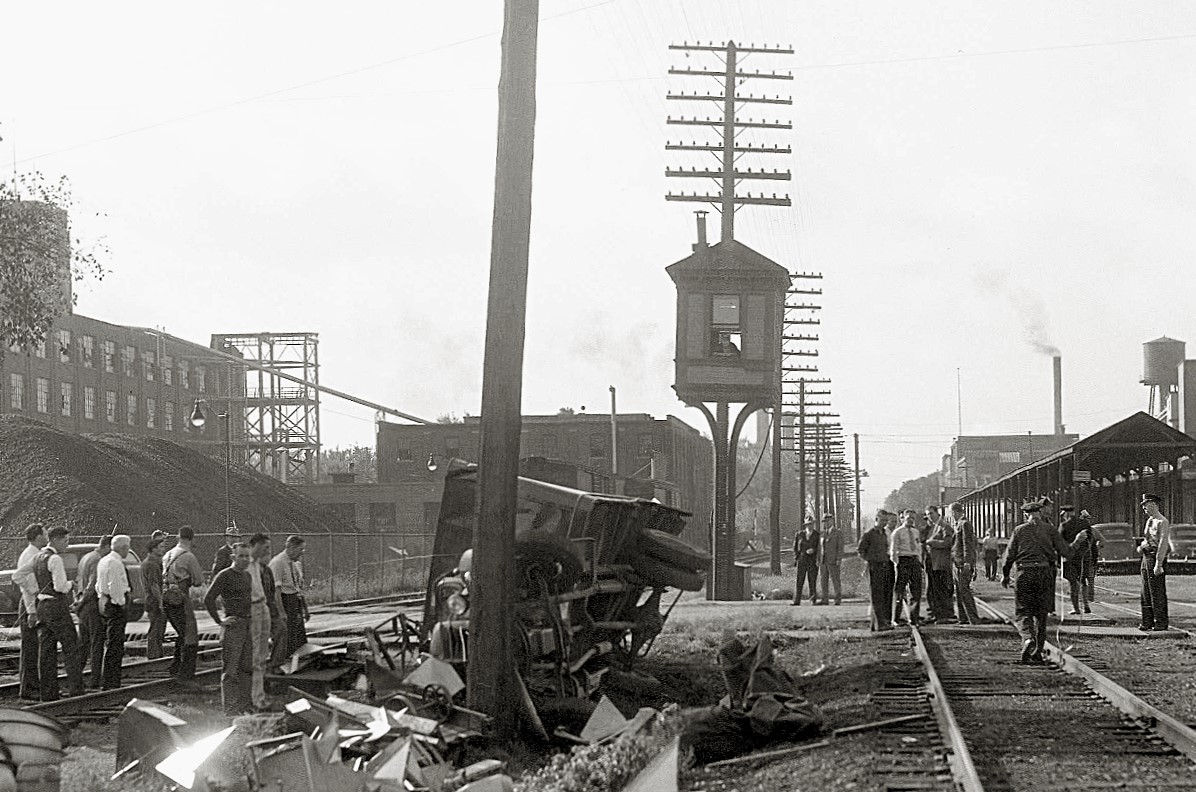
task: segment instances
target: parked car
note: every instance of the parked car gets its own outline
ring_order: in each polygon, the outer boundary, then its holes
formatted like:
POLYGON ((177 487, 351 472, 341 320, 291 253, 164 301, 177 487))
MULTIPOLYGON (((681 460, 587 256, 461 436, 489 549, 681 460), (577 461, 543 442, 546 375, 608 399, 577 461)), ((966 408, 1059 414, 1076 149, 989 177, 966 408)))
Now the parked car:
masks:
MULTIPOLYGON (((141 559, 131 549, 123 561, 129 578, 132 596, 131 604, 128 613, 128 621, 138 621, 144 614, 145 595, 146 591, 141 569, 141 559)), ((15 569, 0 570, 0 623, 10 627, 15 623, 20 593, 12 578, 15 569)), ((79 563, 83 556, 97 547, 97 543, 69 544, 67 551, 62 554, 65 569, 68 579, 75 582, 78 572, 79 563)))
POLYGON ((1171 551, 1170 558, 1177 559, 1189 559, 1196 560, 1196 524, 1186 523, 1178 523, 1171 526, 1171 551))
POLYGON ((1127 522, 1098 523, 1092 526, 1099 543, 1099 551, 1097 569, 1104 574, 1133 574, 1137 569, 1140 562, 1140 555, 1137 550, 1139 539, 1134 535, 1132 526, 1127 522))

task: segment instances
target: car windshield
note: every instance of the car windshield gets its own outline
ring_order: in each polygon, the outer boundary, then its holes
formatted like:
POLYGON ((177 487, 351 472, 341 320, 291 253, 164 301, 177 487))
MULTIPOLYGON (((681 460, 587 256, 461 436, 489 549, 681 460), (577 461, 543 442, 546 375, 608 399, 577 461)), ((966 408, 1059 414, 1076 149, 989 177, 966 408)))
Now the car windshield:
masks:
POLYGON ((1196 539, 1196 525, 1190 524, 1181 524, 1172 527, 1172 535, 1174 538, 1187 539, 1196 539))
POLYGON ((1132 536, 1129 526, 1125 525, 1107 525, 1096 527, 1103 538, 1107 540, 1128 539, 1132 536))

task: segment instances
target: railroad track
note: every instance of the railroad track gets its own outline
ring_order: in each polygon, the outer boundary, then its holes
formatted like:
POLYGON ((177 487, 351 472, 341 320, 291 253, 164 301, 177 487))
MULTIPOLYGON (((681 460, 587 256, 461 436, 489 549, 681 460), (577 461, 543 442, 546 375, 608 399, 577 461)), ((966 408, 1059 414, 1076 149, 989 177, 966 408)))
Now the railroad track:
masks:
MULTIPOLYGON (((181 685, 174 678, 164 675, 172 660, 171 656, 151 660, 127 658, 122 667, 122 687, 116 690, 87 692, 80 696, 64 697, 56 701, 31 704, 23 708, 69 720, 101 719, 116 715, 130 699, 151 697, 178 690, 181 685)), ((423 606, 424 594, 405 594, 379 597, 311 608, 313 619, 319 616, 335 617, 325 626, 308 629, 309 638, 334 638, 350 635, 359 635, 362 628, 380 623, 383 612, 375 609, 380 605, 390 613, 396 609, 423 606)), ((219 662, 221 655, 219 644, 219 627, 200 628, 201 649, 197 659, 204 663, 219 662)), ((195 684, 182 686, 190 689, 219 680, 220 668, 210 668, 197 671, 195 684)), ((0 695, 16 696, 19 690, 19 680, 0 684, 0 695)), ((132 635, 134 640, 144 640, 144 633, 132 635)), ((65 684, 65 674, 59 674, 60 685, 65 684)))

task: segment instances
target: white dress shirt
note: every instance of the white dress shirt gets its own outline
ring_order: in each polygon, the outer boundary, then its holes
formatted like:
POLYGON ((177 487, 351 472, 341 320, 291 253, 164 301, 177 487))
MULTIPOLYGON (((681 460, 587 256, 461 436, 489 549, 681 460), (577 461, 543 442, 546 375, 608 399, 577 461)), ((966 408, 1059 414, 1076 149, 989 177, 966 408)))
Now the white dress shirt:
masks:
POLYGON ((265 599, 265 594, 261 579, 261 565, 254 559, 249 565, 247 571, 250 576, 251 582, 251 604, 264 603, 265 599))
POLYGON ((33 570, 35 561, 41 549, 29 543, 21 552, 18 559, 17 568, 12 577, 13 582, 17 584, 22 593, 22 597, 26 610, 31 613, 34 611, 38 588, 33 570))
MULTIPOLYGON (((51 591, 39 590, 37 600, 54 600, 54 591, 62 594, 69 593, 72 589, 72 583, 67 576, 62 558, 52 547, 47 547, 42 551, 48 555, 47 566, 52 578, 51 591)), ((40 553, 35 559, 35 566, 37 558, 41 557, 40 553)))
POLYGON ((113 604, 120 606, 125 605, 130 587, 126 570, 123 563, 124 559, 114 551, 100 559, 97 569, 96 591, 100 598, 107 596, 113 604))

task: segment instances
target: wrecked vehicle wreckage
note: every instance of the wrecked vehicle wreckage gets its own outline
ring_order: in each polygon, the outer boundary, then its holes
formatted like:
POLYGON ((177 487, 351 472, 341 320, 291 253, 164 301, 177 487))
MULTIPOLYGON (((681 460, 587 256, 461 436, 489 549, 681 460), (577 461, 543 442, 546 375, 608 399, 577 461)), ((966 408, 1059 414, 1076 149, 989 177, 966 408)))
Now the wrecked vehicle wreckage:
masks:
MULTIPOLYGON (((586 492, 520 476, 515 550, 517 590, 516 620, 519 674, 546 737, 560 729, 576 735, 593 711, 601 694, 611 688, 634 693, 655 681, 633 672, 634 661, 649 649, 672 607, 662 611, 662 597, 671 590, 676 591, 673 604, 683 591, 698 591, 704 584, 710 555, 679 538, 689 513, 650 500, 586 492)), ((469 570, 476 513, 477 469, 472 466, 447 473, 436 534, 422 629, 431 655, 462 669, 469 660, 469 570)))

